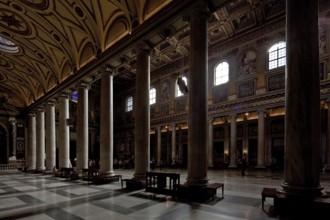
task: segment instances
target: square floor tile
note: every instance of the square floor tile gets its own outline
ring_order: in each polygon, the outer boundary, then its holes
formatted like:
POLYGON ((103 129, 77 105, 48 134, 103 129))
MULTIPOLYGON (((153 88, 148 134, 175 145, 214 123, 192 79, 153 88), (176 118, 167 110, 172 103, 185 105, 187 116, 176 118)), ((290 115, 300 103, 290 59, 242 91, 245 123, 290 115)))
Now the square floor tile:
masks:
POLYGON ((150 202, 150 200, 139 198, 134 197, 130 196, 120 196, 116 197, 112 197, 107 199, 99 200, 108 203, 110 203, 127 208, 133 207, 147 202, 150 202))
POLYGON ((23 191, 36 190, 40 188, 32 186, 31 186, 25 185, 27 186, 22 186, 12 187, 15 189, 22 192, 23 191))
POLYGON ((19 218, 16 220, 55 220, 49 216, 45 214, 39 214, 37 215, 30 216, 28 217, 19 218))
POLYGON ((21 200, 17 198, 13 197, 14 198, 4 198, 0 199, 0 208, 2 209, 14 207, 19 206, 27 204, 21 200))
POLYGON ((70 200, 70 198, 60 195, 59 194, 47 191, 36 191, 38 192, 25 193, 44 202, 49 203, 56 203, 70 200))
POLYGON ((86 195, 98 192, 103 192, 101 191, 96 189, 88 188, 74 188, 70 189, 62 190, 65 192, 77 195, 86 195))

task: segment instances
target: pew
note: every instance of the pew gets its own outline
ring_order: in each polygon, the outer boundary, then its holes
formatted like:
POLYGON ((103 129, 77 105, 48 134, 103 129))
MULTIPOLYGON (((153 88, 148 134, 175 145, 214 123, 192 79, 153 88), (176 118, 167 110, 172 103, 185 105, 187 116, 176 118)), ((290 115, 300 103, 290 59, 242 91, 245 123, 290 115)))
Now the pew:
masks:
POLYGON ((163 194, 167 195, 176 196, 180 183, 180 174, 175 173, 163 172, 147 172, 146 175, 146 187, 145 191, 148 192, 163 194))

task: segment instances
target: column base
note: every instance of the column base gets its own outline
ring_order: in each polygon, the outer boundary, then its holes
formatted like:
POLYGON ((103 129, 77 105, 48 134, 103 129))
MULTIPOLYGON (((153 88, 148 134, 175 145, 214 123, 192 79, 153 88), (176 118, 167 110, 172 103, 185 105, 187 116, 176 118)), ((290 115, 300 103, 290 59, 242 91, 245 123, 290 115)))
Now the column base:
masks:
POLYGON ((187 178, 187 182, 184 184, 191 187, 205 187, 208 183, 209 179, 205 177, 206 178, 200 178, 196 179, 192 178, 187 178))
POLYGON ((145 182, 146 178, 146 174, 144 173, 141 174, 135 173, 133 179, 136 180, 145 182))
POLYGON ((262 165, 258 165, 254 167, 257 169, 266 169, 266 166, 262 165))
POLYGON ((114 176, 115 175, 114 171, 105 171, 107 172, 102 172, 101 175, 105 177, 108 176, 114 176))
POLYGON ((36 168, 36 171, 39 173, 43 173, 45 171, 45 167, 43 168, 36 168))
POLYGON ((319 186, 320 187, 306 187, 292 186, 285 183, 283 183, 282 185, 281 183, 282 189, 283 190, 279 190, 280 194, 283 194, 287 196, 287 197, 300 198, 315 198, 323 196, 324 193, 322 193, 323 187, 319 186))
POLYGON ((203 202, 209 200, 214 199, 214 190, 211 189, 207 187, 197 186, 192 186, 185 184, 184 185, 180 185, 176 194, 175 195, 177 198, 187 200, 199 202, 203 202))
POLYGON ((145 181, 136 180, 133 178, 131 179, 125 179, 121 180, 126 182, 126 188, 124 188, 130 191, 140 190, 144 188, 145 188, 145 181))

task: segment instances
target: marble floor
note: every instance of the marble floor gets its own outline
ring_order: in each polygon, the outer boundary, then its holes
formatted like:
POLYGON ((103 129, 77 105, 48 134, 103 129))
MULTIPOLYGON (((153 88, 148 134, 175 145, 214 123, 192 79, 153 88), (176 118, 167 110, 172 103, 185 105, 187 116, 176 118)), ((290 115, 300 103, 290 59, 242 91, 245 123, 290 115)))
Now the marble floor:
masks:
MULTIPOLYGON (((76 220, 87 219, 146 220, 150 219, 169 220, 207 220, 219 219, 230 220, 236 220, 249 219, 254 220, 285 219, 276 215, 273 211, 273 199, 266 198, 264 211, 261 207, 261 192, 263 187, 272 187, 280 189, 283 181, 283 171, 264 171, 248 169, 245 176, 241 176, 240 170, 208 170, 209 182, 224 182, 224 198, 219 189, 214 200, 201 203, 177 200, 169 196, 148 193, 143 190, 131 191, 122 190, 119 182, 99 185, 89 184, 85 181, 77 180, 73 181, 42 174, 20 174, 0 175, 0 219, 23 219, 44 220, 57 219, 61 220, 70 219, 76 220)), ((320 173, 321 185, 325 190, 330 191, 330 173, 320 173)), ((124 169, 115 169, 115 174, 121 174, 125 179, 133 176, 134 170, 124 169)), ((188 171, 176 169, 167 171, 180 173, 180 181, 184 184, 188 171)))

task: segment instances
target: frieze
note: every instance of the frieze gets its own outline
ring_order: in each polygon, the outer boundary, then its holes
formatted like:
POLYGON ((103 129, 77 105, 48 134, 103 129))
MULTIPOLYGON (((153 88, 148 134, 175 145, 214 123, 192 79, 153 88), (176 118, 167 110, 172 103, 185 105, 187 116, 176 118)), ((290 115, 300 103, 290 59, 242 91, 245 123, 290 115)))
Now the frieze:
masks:
POLYGON ((227 113, 240 110, 244 112, 244 109, 254 108, 267 105, 271 105, 281 103, 284 105, 285 99, 285 94, 286 93, 282 92, 281 93, 277 93, 272 95, 265 96, 238 101, 233 102, 222 105, 220 105, 209 107, 208 111, 210 115, 220 113, 227 113))
POLYGON ((218 53, 221 53, 225 51, 231 49, 229 48, 237 47, 237 45, 241 45, 249 41, 253 41, 256 40, 256 36, 262 36, 266 34, 272 33, 272 32, 280 29, 284 27, 285 27, 285 19, 281 19, 281 20, 273 24, 268 25, 264 28, 255 32, 247 34, 229 42, 225 42, 216 46, 209 48, 209 56, 212 56, 218 53))

